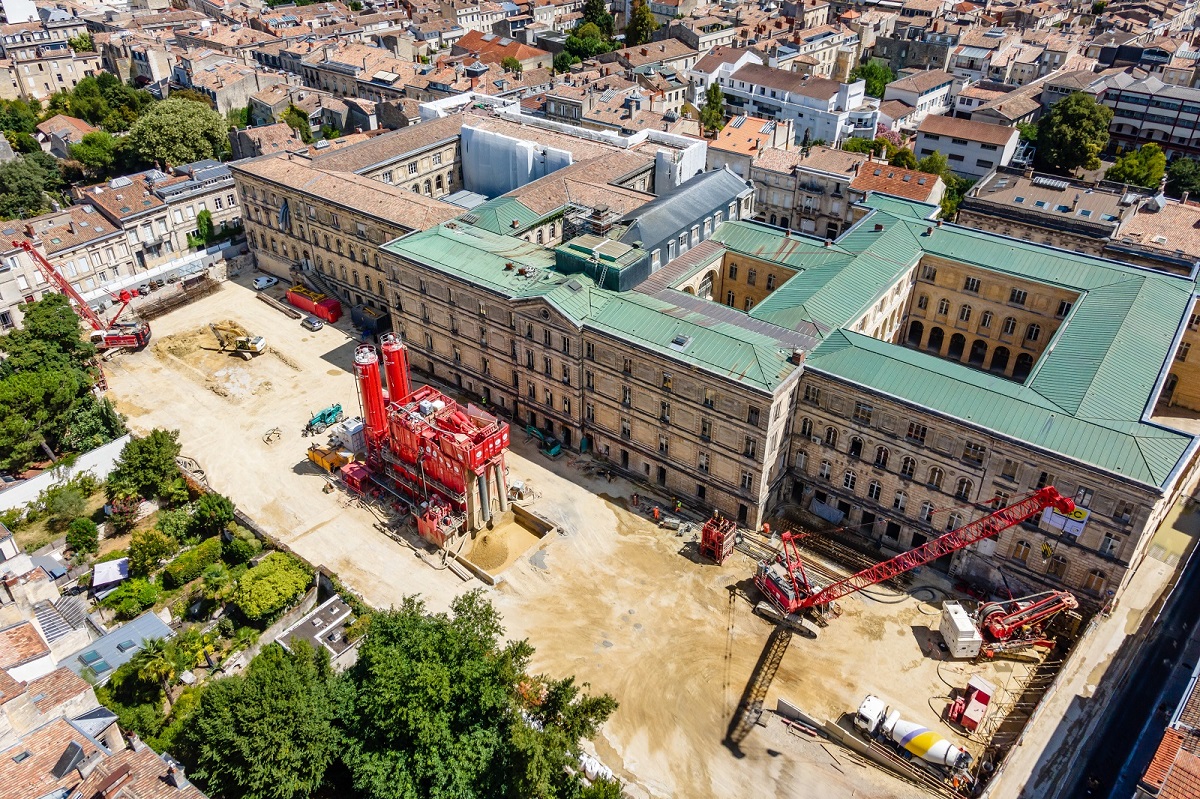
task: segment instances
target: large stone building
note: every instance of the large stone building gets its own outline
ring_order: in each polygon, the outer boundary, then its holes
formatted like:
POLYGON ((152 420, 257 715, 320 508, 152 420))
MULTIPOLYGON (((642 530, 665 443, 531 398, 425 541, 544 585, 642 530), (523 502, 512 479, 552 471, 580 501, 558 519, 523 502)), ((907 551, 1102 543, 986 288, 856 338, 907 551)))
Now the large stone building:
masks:
MULTIPOLYGON (((1049 483, 1075 498, 1081 509, 1071 520, 1048 513, 934 566, 983 583, 1021 588, 1066 587, 1095 608, 1119 591, 1165 512, 1195 480, 1196 439, 1150 417, 1177 360, 1195 289, 1195 275, 1169 274, 934 221, 935 206, 871 192, 837 240, 803 236, 748 221, 754 212, 752 188, 725 170, 694 177, 690 144, 583 134, 573 142, 563 132, 473 111, 461 125, 459 152, 467 187, 488 200, 380 247, 386 228, 355 243, 356 261, 366 255, 374 281, 382 280, 394 328, 408 342, 414 367, 526 425, 535 425, 702 511, 716 508, 754 526, 787 501, 801 504, 886 551, 903 551, 1049 483), (496 167, 518 151, 542 154, 547 171, 504 184, 496 167), (492 171, 484 192, 472 165, 483 142, 492 171), (618 198, 615 210, 599 203, 605 195, 618 198)), ((287 267, 304 256, 290 250, 313 215, 325 227, 336 213, 348 239, 350 214, 335 189, 310 190, 291 177, 259 187, 249 167, 238 165, 259 263, 287 267)), ((357 213, 373 188, 385 204, 394 189, 367 178, 355 183, 357 213)), ((363 178, 370 169, 365 156, 350 163, 363 178)), ((336 264, 349 258, 321 246, 336 264)))

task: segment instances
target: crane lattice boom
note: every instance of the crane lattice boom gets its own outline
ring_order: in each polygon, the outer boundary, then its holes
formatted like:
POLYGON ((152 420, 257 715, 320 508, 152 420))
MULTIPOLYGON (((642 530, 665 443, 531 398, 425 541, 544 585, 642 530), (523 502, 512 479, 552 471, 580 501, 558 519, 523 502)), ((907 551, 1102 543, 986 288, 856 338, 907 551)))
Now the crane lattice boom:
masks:
MULTIPOLYGON (((1063 514, 1074 512, 1074 501, 1063 496, 1052 486, 1048 486, 1017 502, 947 533, 929 542, 862 571, 812 594, 788 597, 784 611, 791 614, 809 607, 826 606, 843 597, 929 563, 979 541, 997 535, 1004 530, 1032 518, 1048 507, 1053 507, 1063 514)), ((790 574, 800 567, 798 558, 792 562, 787 552, 786 542, 791 534, 785 534, 785 553, 783 559, 790 574)), ((772 596, 773 601, 779 604, 779 597, 772 596)))

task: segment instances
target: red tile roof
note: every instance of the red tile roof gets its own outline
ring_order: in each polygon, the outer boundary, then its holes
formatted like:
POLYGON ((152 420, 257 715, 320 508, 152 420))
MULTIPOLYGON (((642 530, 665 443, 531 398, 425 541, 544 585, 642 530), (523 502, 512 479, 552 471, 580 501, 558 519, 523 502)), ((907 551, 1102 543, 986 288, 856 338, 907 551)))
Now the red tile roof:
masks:
POLYGON ((938 187, 940 177, 914 170, 891 166, 881 162, 868 162, 861 167, 858 173, 850 183, 851 188, 864 192, 874 191, 902 197, 909 199, 928 202, 938 187))
POLYGON ((0 631, 0 668, 12 668, 35 660, 49 654, 49 648, 31 622, 23 621, 0 631))

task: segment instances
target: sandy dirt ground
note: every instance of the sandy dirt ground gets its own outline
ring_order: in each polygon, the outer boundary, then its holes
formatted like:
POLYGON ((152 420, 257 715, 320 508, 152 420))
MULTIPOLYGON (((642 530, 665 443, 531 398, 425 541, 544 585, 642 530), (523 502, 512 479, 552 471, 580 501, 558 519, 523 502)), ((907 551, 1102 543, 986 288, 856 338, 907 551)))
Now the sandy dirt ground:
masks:
MULTIPOLYGON (((792 734, 768 713, 735 754, 721 742, 772 626, 754 615, 743 594, 755 564, 737 553, 720 567, 699 559, 693 534, 677 536, 627 508, 633 486, 586 476, 567 456, 550 462, 517 435, 509 460, 511 479, 522 479, 538 494, 530 507, 561 526, 558 537, 521 553, 490 592, 512 636, 528 638, 537 650, 534 669, 556 675, 571 674, 622 703, 595 742, 597 752, 638 797, 688 796, 916 797, 921 790, 861 762, 836 746, 792 734)), ((154 341, 144 352, 120 354, 107 364, 111 393, 137 432, 160 426, 180 430, 184 453, 201 463, 213 488, 227 494, 252 518, 312 562, 328 566, 373 606, 389 607, 408 594, 421 594, 432 610, 443 610, 457 593, 481 586, 429 565, 411 548, 376 529, 376 517, 338 493, 323 494, 324 475, 306 460, 303 427, 312 412, 338 401, 353 415, 359 409, 349 362, 355 345, 345 325, 308 333, 297 322, 253 297, 247 274, 218 293, 153 321, 154 341), (208 323, 232 321, 251 334, 264 335, 271 350, 250 361, 219 352, 208 323), (283 436, 269 445, 262 436, 277 426, 283 436)), ((1010 664, 971 666, 939 661, 936 648, 937 607, 907 595, 883 590, 842 600, 843 614, 814 640, 794 637, 764 706, 771 710, 780 696, 822 719, 852 711, 867 692, 883 697, 909 718, 977 751, 979 744, 956 736, 940 719, 949 691, 979 672, 1002 688, 1018 679, 1024 667, 1010 664)), ((916 592, 921 599, 941 598, 931 592, 916 592)))

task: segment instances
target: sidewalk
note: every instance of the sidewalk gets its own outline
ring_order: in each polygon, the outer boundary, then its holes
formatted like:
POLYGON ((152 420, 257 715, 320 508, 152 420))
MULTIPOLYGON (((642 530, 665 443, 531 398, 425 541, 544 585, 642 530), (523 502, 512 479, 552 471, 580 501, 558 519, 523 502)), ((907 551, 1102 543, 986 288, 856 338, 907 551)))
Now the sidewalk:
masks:
POLYGON ((1149 612, 1157 612, 1157 603, 1183 561, 1181 549, 1190 545, 1196 537, 1196 514, 1176 506, 1164 521, 1147 550, 1153 556, 1147 556, 1130 581, 1115 612, 1110 617, 1095 619, 1085 637, 1079 642, 1059 676, 1056 688, 1043 702, 1020 741, 984 794, 989 799, 1030 799, 1054 796, 1075 778, 1074 769, 1082 763, 1079 753, 1103 716, 1102 711, 1128 679, 1129 666, 1143 641, 1147 625, 1142 624, 1149 612))

